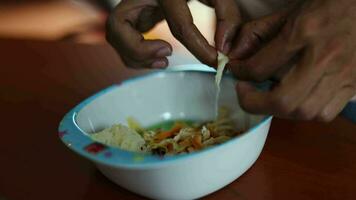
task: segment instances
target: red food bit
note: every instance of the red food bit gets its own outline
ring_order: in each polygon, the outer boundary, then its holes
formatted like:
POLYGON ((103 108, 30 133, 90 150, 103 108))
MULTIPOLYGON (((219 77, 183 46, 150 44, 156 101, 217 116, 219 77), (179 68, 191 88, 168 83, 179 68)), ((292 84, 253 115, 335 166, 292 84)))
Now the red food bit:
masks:
POLYGON ((106 146, 100 143, 94 142, 96 143, 93 143, 85 147, 85 150, 90 153, 95 154, 96 154, 103 151, 103 150, 107 148, 106 146))

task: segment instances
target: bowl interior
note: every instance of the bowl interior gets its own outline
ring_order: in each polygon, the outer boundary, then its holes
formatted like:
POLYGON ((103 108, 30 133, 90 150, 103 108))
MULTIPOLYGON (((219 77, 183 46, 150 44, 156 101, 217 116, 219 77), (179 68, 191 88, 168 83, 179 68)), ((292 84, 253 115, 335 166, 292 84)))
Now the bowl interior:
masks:
MULTIPOLYGON (((90 102, 79 111, 76 117, 76 124, 86 133, 91 133, 99 131, 116 123, 126 124, 127 117, 132 117, 145 126, 149 126, 167 120, 181 119, 202 121, 215 119, 216 113, 216 89, 214 73, 204 72, 158 72, 124 82, 119 86, 114 88, 90 102)), ((238 128, 247 129, 254 126, 262 120, 263 116, 250 115, 244 112, 239 106, 235 90, 236 80, 230 76, 224 76, 221 83, 221 90, 218 102, 218 106, 224 106, 228 108, 232 111, 234 120, 238 128)))

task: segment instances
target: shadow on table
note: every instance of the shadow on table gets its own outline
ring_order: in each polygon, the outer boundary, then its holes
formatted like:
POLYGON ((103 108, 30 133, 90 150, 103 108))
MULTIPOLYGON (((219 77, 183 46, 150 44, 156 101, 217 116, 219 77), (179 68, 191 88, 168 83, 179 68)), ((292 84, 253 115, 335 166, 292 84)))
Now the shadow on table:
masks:
POLYGON ((87 190, 83 197, 84 200, 96 200, 104 198, 107 200, 113 199, 128 200, 147 199, 145 198, 137 195, 119 186, 112 182, 103 175, 99 170, 95 170, 91 176, 89 183, 87 187, 87 190))

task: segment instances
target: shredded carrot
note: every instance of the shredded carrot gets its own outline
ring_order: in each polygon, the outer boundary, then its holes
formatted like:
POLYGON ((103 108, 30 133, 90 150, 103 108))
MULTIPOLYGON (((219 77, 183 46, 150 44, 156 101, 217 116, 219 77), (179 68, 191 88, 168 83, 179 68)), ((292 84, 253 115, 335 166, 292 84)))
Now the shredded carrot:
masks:
POLYGON ((202 138, 201 134, 195 134, 192 139, 192 145, 193 145, 195 149, 201 149, 203 147, 202 142, 202 138))
POLYGON ((167 131, 161 132, 156 135, 155 134, 155 139, 159 141, 164 139, 169 138, 173 136, 180 131, 183 127, 183 125, 179 123, 178 123, 174 125, 172 129, 167 131))

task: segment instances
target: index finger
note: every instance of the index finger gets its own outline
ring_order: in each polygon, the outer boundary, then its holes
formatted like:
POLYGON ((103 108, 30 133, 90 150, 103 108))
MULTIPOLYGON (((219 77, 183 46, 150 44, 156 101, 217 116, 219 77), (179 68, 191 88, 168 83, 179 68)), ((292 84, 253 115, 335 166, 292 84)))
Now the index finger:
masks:
POLYGON ((198 59, 202 62, 210 66, 215 66, 216 64, 217 53, 214 47, 210 46, 208 42, 193 23, 193 19, 188 6, 186 0, 158 0, 162 8, 167 21, 173 35, 198 59))
POLYGON ((215 8, 216 15, 217 21, 215 36, 215 41, 217 49, 227 55, 230 50, 233 38, 238 30, 240 26, 242 21, 239 9, 235 0, 211 0, 211 2, 215 8))
POLYGON ((330 55, 328 59, 326 59, 315 68, 315 61, 313 58, 313 50, 310 51, 306 51, 303 57, 298 64, 285 77, 280 84, 275 87, 270 91, 266 92, 261 92, 244 82, 239 83, 237 86, 237 90, 241 106, 246 110, 254 113, 275 115, 282 117, 289 117, 294 111, 309 95, 314 87, 318 84, 324 73, 325 67, 330 59, 332 59, 334 55, 330 55))

